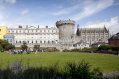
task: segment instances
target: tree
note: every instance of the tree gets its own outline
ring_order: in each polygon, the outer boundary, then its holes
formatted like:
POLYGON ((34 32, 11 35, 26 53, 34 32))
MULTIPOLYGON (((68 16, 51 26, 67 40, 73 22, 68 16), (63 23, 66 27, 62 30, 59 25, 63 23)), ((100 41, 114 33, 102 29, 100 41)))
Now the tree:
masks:
POLYGON ((40 49, 40 45, 34 45, 34 51, 39 51, 40 49))
POLYGON ((23 46, 22 44, 21 47, 22 51, 26 51, 27 53, 27 49, 28 47, 26 43, 27 42, 23 42, 23 46))
POLYGON ((78 27, 76 34, 78 36, 80 36, 80 32, 78 27))
POLYGON ((3 47, 0 45, 0 52, 4 51, 3 47))
POLYGON ((5 50, 15 49, 14 48, 16 47, 14 45, 10 44, 9 44, 5 46, 5 50))
POLYGON ((9 41, 4 40, 0 40, 0 50, 3 50, 1 51, 6 50, 14 49, 16 47, 8 42, 9 41))

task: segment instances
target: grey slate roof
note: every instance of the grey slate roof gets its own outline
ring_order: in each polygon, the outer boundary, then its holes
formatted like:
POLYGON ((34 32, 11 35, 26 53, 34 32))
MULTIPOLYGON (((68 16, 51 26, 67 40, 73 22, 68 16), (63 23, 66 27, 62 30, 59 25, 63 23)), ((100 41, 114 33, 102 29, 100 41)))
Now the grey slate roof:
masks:
POLYGON ((119 31, 117 34, 113 35, 110 39, 118 39, 119 41, 119 31))

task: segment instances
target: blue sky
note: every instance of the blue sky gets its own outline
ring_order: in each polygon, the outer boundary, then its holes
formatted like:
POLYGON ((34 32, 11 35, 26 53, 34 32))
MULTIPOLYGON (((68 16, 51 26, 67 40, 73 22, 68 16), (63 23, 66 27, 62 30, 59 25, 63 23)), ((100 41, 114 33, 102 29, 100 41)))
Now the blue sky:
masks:
POLYGON ((76 21, 76 25, 79 24, 81 28, 84 27, 90 27, 95 28, 104 27, 104 24, 108 29, 109 27, 110 31, 114 33, 119 32, 119 0, 0 0, 0 25, 8 25, 6 26, 13 27, 19 25, 40 25, 41 27, 46 26, 55 27, 55 22, 58 20, 64 20, 71 19, 76 21))

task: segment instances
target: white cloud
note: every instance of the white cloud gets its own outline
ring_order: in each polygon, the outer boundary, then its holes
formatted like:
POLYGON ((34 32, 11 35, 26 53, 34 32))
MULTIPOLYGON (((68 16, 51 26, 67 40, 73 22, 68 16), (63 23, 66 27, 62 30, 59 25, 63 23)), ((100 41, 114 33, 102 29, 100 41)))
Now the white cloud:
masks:
POLYGON ((109 20, 110 21, 101 22, 95 23, 97 22, 89 22, 91 23, 86 26, 82 26, 82 27, 91 28, 100 28, 98 27, 103 28, 105 24, 105 27, 109 29, 111 33, 115 33, 119 32, 119 15, 118 17, 114 17, 109 20))
POLYGON ((63 4, 61 7, 61 5, 57 7, 58 11, 53 12, 52 15, 59 15, 57 16, 62 15, 68 14, 73 12, 74 10, 79 9, 80 4, 79 6, 79 4, 75 4, 70 7, 64 8, 63 4))
POLYGON ((21 13, 23 15, 27 14, 29 11, 28 9, 24 9, 21 13))
POLYGON ((3 0, 7 3, 14 4, 16 3, 16 0, 3 0))
POLYGON ((58 11, 52 13, 52 15, 53 15, 57 16, 55 15, 60 16, 61 15, 62 16, 68 14, 74 14, 71 16, 67 16, 74 20, 78 21, 83 19, 84 18, 99 12, 113 5, 114 5, 114 0, 80 0, 82 1, 78 0, 74 1, 76 0, 70 0, 68 1, 72 1, 70 2, 74 4, 72 5, 71 6, 66 8, 63 6, 63 8, 59 9, 58 10, 58 11), (73 1, 75 2, 72 2, 73 1))
POLYGON ((58 15, 67 14, 69 12, 65 10, 61 10, 61 11, 53 13, 53 15, 58 15))
POLYGON ((85 5, 82 12, 80 12, 74 16, 73 17, 74 20, 78 21, 84 18, 96 13, 101 11, 111 6, 112 6, 114 1, 112 0, 106 0, 92 1, 91 0, 89 1, 87 3, 87 1, 83 4, 85 5))
POLYGON ((0 0, 0 4, 5 4, 3 3, 11 4, 15 4, 16 2, 16 0, 0 0))

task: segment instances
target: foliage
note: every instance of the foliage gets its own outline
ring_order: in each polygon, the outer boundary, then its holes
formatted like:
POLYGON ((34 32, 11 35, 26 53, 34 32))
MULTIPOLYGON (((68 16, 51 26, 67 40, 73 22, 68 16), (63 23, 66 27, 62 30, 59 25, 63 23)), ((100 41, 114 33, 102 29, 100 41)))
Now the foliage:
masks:
POLYGON ((9 44, 5 46, 6 51, 7 50, 16 48, 15 47, 15 46, 11 44, 9 44))
POLYGON ((15 46, 9 43, 7 42, 9 41, 4 40, 0 40, 0 50, 3 50, 1 51, 6 50, 14 49, 15 47, 15 46))
POLYGON ((1 52, 5 50, 3 48, 0 44, 0 50, 1 52))
POLYGON ((40 51, 40 45, 34 45, 34 51, 40 51))
POLYGON ((70 52, 70 50, 66 49, 64 49, 63 52, 70 52))
POLYGON ((100 51, 104 50, 109 51, 110 50, 115 51, 119 51, 119 46, 106 45, 100 45, 102 46, 98 47, 99 52, 100 51))
POLYGON ((72 49, 69 51, 74 52, 80 52, 82 50, 80 49, 72 49))
POLYGON ((47 47, 46 49, 45 47, 45 52, 58 52, 59 50, 55 47, 47 47))
POLYGON ((22 51, 27 51, 28 46, 27 45, 24 41, 22 46, 21 44, 21 47, 22 51))
POLYGON ((24 70, 17 72, 19 73, 14 73, 11 69, 7 68, 8 69, 2 70, 0 72, 0 79, 98 79, 100 76, 100 79, 102 79, 102 75, 103 76, 101 71, 100 70, 96 71, 96 70, 91 71, 91 68, 89 64, 84 61, 83 61, 79 63, 71 63, 71 62, 65 65, 66 71, 65 69, 59 70, 58 66, 57 65, 59 64, 54 65, 50 67, 41 67, 35 68, 31 67, 33 68, 28 68, 24 70))

